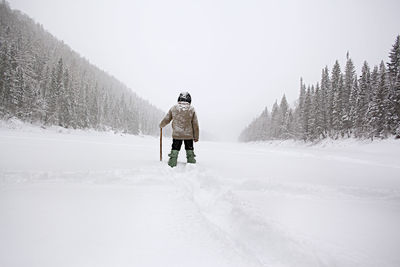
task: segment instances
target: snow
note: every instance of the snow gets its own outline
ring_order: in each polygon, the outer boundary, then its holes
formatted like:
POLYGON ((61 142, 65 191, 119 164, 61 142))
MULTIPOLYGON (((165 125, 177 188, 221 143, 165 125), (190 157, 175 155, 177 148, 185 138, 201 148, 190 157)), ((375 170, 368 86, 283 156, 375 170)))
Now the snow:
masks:
POLYGON ((164 162, 159 162, 158 139, 153 137, 124 135, 119 133, 71 130, 55 127, 47 129, 23 124, 0 122, 0 266, 254 266, 400 266, 400 174, 400 142, 396 140, 373 141, 329 140, 312 145, 292 141, 242 144, 230 143, 199 142, 195 144, 198 164, 186 165, 184 151, 181 151, 177 167, 172 169, 167 166, 166 159, 171 141, 164 138, 164 162))

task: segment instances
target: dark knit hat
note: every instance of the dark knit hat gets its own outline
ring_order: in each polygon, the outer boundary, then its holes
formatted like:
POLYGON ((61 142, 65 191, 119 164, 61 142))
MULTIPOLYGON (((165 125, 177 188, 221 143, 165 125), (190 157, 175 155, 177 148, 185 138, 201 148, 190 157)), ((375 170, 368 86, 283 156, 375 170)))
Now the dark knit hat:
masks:
POLYGON ((181 92, 178 98, 178 102, 186 102, 191 103, 191 95, 187 92, 181 92))

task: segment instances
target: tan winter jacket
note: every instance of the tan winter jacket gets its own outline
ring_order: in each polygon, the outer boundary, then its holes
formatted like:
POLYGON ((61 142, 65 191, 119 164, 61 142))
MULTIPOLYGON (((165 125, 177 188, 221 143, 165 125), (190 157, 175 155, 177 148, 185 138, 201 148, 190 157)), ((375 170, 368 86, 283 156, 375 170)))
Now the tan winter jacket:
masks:
POLYGON ((172 127, 173 131, 172 136, 174 139, 187 140, 193 139, 198 141, 199 137, 199 126, 196 113, 194 108, 189 103, 185 102, 179 102, 172 107, 161 122, 159 126, 162 128, 168 124, 172 119, 172 127))

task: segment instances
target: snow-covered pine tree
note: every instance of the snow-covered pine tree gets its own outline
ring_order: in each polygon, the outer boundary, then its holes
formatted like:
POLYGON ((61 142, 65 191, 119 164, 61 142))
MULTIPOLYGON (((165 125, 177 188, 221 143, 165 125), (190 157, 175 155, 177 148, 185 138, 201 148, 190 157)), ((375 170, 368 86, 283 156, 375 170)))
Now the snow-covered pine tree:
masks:
POLYGON ((271 127, 270 125, 271 131, 271 138, 274 139, 278 139, 279 135, 280 121, 280 113, 279 106, 277 103, 277 101, 275 101, 272 108, 271 117, 271 127))
POLYGON ((353 63, 350 57, 348 51, 346 55, 347 59, 344 77, 343 94, 342 93, 343 98, 342 103, 343 101, 343 114, 342 118, 343 128, 343 133, 349 138, 352 126, 351 114, 350 116, 351 108, 353 103, 350 101, 352 97, 353 88, 354 84, 354 80, 356 79, 355 72, 355 68, 353 63))
POLYGON ((368 108, 369 99, 371 82, 370 79, 370 69, 368 64, 365 60, 362 69, 362 73, 359 79, 358 93, 358 97, 356 102, 356 106, 355 113, 356 111, 355 126, 355 133, 356 137, 362 137, 366 135, 367 130, 366 126, 368 122, 366 116, 368 108))
POLYGON ((63 79, 63 61, 61 57, 58 61, 56 66, 52 70, 50 86, 49 91, 47 102, 48 102, 47 106, 48 108, 46 116, 46 123, 52 125, 60 125, 60 111, 61 113, 60 96, 64 90, 63 79))
POLYGON ((357 109, 357 102, 359 98, 359 96, 358 81, 356 77, 355 78, 353 84, 349 102, 350 107, 350 111, 349 116, 351 126, 352 126, 350 130, 350 136, 353 135, 355 130, 357 118, 358 118, 357 109))
POLYGON ((308 87, 305 95, 304 104, 303 120, 303 124, 302 127, 304 131, 302 140, 303 139, 305 141, 310 139, 312 132, 313 127, 313 123, 311 113, 311 106, 312 102, 311 97, 311 89, 312 88, 308 87))
POLYGON ((324 128, 324 120, 323 111, 322 100, 322 96, 319 84, 317 83, 314 95, 313 94, 312 104, 313 102, 312 109, 312 113, 314 117, 314 132, 313 139, 318 139, 323 138, 325 137, 324 128))
POLYGON ((300 78, 300 84, 299 97, 297 105, 295 109, 294 120, 297 138, 302 139, 304 139, 304 127, 303 129, 304 123, 304 106, 306 91, 306 87, 303 82, 303 78, 300 78))
POLYGON ((343 75, 341 75, 339 79, 338 89, 337 90, 334 101, 334 112, 336 113, 334 117, 334 132, 335 130, 337 136, 345 137, 344 136, 344 132, 345 134, 343 120, 344 116, 343 96, 343 75))
POLYGON ((310 103, 308 125, 308 131, 309 131, 308 135, 308 139, 312 141, 316 139, 316 124, 315 126, 316 118, 316 114, 312 111, 314 111, 314 106, 316 103, 314 102, 315 98, 315 89, 314 85, 311 85, 310 90, 310 103))
POLYGON ((382 60, 379 67, 379 77, 378 92, 379 92, 378 96, 379 102, 381 102, 379 106, 381 115, 380 122, 378 126, 383 128, 378 132, 379 136, 383 138, 387 138, 389 136, 390 132, 390 119, 389 121, 390 113, 390 99, 389 83, 388 74, 384 61, 382 60))
POLYGON ((8 45, 7 42, 4 42, 3 56, 2 59, 6 61, 1 63, 4 72, 2 74, 2 104, 3 108, 2 108, 4 116, 6 115, 10 117, 15 115, 16 110, 15 109, 15 100, 17 97, 16 95, 15 84, 17 69, 18 65, 16 59, 15 45, 8 45))
POLYGON ((327 136, 329 127, 329 113, 328 115, 329 109, 329 101, 328 97, 330 93, 330 86, 329 71, 327 66, 322 70, 321 79, 321 88, 320 86, 321 92, 321 103, 322 109, 321 107, 323 119, 322 124, 323 128, 324 136, 327 136))
POLYGON ((337 59, 332 69, 331 78, 331 91, 329 97, 329 104, 330 102, 329 110, 331 134, 331 137, 337 138, 340 132, 342 123, 342 92, 343 82, 342 75, 339 63, 337 59))
POLYGON ((94 87, 89 90, 88 106, 89 114, 89 123, 91 128, 98 129, 99 125, 100 110, 99 109, 99 100, 100 94, 97 83, 94 87))
POLYGON ((50 68, 47 64, 43 75, 41 79, 38 84, 39 88, 38 93, 38 111, 39 115, 38 116, 38 120, 43 123, 46 122, 48 106, 48 95, 50 91, 49 89, 50 87, 50 80, 51 73, 50 68))
POLYGON ((336 61, 331 72, 330 83, 330 85, 328 97, 328 120, 329 136, 333 137, 333 131, 334 115, 335 111, 334 110, 334 105, 335 97, 337 89, 339 83, 339 79, 341 74, 340 67, 338 61, 336 61))
POLYGON ((289 107, 285 94, 282 97, 279 107, 279 121, 280 119, 279 126, 278 137, 281 139, 287 139, 289 135, 289 131, 288 127, 289 127, 288 123, 288 119, 289 107))
POLYGON ((62 82, 62 86, 60 87, 59 98, 59 122, 60 126, 67 127, 71 125, 72 123, 72 106, 70 94, 70 86, 68 69, 63 70, 62 82))
POLYGON ((400 139, 400 35, 398 35, 392 48, 389 55, 390 60, 388 63, 388 69, 390 85, 390 94, 389 98, 390 102, 390 114, 389 121, 392 135, 393 133, 400 139))
POLYGON ((85 82, 85 83, 81 85, 83 89, 84 90, 80 90, 80 93, 78 97, 78 105, 79 109, 78 113, 79 121, 79 128, 83 128, 84 129, 90 127, 89 112, 89 108, 88 110, 89 104, 89 96, 90 88, 89 90, 90 85, 89 84, 85 82))
POLYGON ((259 132, 259 136, 258 140, 269 140, 270 138, 270 116, 267 106, 262 113, 257 121, 259 124, 258 130, 259 132))
POLYGON ((128 116, 127 118, 128 122, 128 133, 133 134, 138 134, 139 132, 139 127, 138 118, 135 112, 134 111, 134 101, 132 97, 130 97, 129 100, 129 104, 128 106, 130 110, 126 113, 128 116))
POLYGON ((0 48, 0 117, 3 117, 6 113, 5 101, 7 84, 10 82, 10 77, 5 76, 7 72, 10 68, 9 63, 7 56, 8 52, 7 46, 3 43, 1 47, 0 48))
POLYGON ((284 136, 285 139, 294 139, 296 138, 295 127, 293 111, 290 107, 287 113, 287 114, 287 115, 285 119, 285 128, 287 131, 287 135, 286 137, 284 136))
POLYGON ((101 123, 102 127, 106 127, 105 126, 110 124, 110 119, 111 109, 109 95, 106 93, 105 92, 103 99, 103 105, 102 103, 103 110, 102 108, 101 123))
POLYGON ((383 115, 382 110, 383 99, 382 98, 382 93, 379 87, 379 80, 378 67, 375 65, 371 74, 371 100, 368 104, 368 108, 366 116, 366 122, 367 131, 366 136, 372 139, 375 137, 379 137, 382 130, 382 123, 381 125, 383 115))
POLYGON ((65 127, 69 127, 76 128, 77 126, 77 121, 76 110, 77 106, 76 99, 76 95, 75 95, 77 90, 76 87, 76 83, 72 80, 69 69, 67 67, 64 72, 64 80, 65 92, 66 96, 65 97, 67 113, 65 116, 65 120, 66 122, 65 127))
POLYGON ((251 140, 256 141, 264 140, 263 139, 263 130, 262 125, 260 119, 261 118, 256 118, 254 121, 251 132, 251 140))
POLYGON ((21 67, 17 66, 16 71, 16 72, 12 85, 10 92, 11 90, 11 96, 10 100, 11 110, 12 114, 17 117, 22 119, 22 111, 24 103, 23 104, 24 98, 24 93, 26 86, 23 75, 23 71, 22 71, 21 67))

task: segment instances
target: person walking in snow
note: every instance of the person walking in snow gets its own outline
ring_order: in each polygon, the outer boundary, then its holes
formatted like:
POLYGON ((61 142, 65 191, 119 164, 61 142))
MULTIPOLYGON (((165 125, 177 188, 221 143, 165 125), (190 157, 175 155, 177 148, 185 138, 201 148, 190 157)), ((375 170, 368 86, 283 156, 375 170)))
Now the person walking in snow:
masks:
POLYGON ((193 144, 193 141, 196 142, 199 140, 199 126, 197 116, 194 108, 191 104, 191 95, 187 92, 181 92, 178 98, 178 103, 173 106, 159 124, 160 128, 164 127, 172 121, 172 128, 173 132, 172 135, 173 139, 171 152, 168 156, 170 157, 168 163, 169 166, 174 167, 177 165, 177 158, 183 142, 184 142, 186 151, 187 163, 196 163, 193 144))

